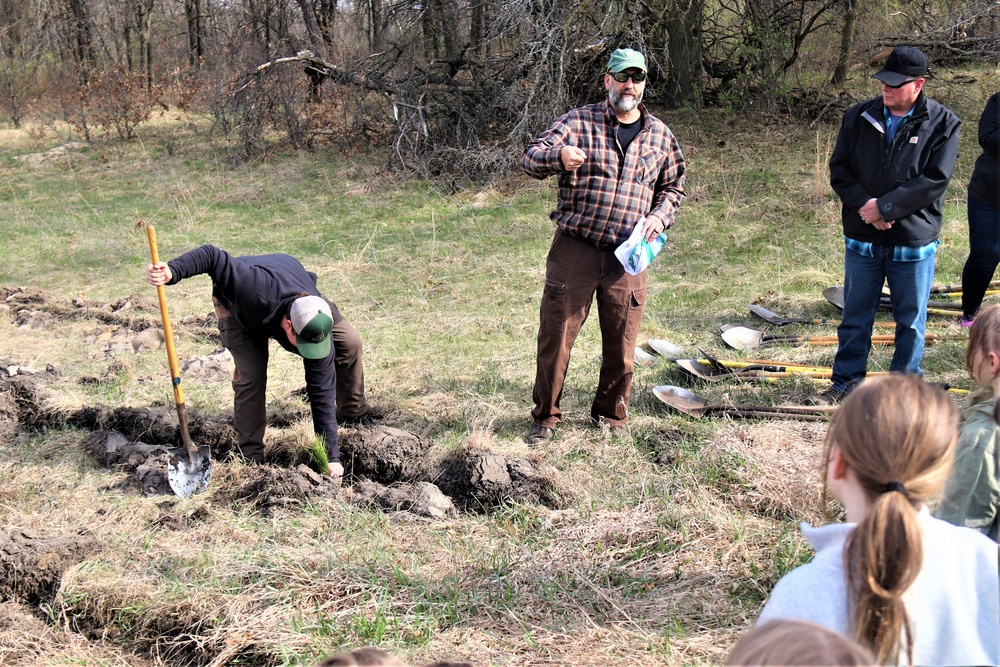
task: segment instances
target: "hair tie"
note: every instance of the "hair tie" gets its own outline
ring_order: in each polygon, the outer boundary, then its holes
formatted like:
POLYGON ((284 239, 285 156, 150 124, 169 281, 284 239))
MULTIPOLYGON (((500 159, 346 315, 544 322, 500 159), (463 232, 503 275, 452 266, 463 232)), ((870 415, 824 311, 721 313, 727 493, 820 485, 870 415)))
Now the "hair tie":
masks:
POLYGON ((885 485, 884 490, 886 493, 896 491, 906 496, 906 491, 905 487, 901 482, 897 481, 891 481, 885 485))

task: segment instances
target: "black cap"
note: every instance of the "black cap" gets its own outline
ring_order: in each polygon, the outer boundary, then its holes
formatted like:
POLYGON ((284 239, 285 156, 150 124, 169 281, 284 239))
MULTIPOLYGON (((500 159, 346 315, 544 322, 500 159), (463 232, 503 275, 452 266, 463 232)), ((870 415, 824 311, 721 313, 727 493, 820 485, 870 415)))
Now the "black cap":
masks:
POLYGON ((923 52, 912 46, 901 46, 894 49, 887 58, 882 69, 872 76, 888 85, 895 87, 924 76, 927 70, 927 61, 923 52))

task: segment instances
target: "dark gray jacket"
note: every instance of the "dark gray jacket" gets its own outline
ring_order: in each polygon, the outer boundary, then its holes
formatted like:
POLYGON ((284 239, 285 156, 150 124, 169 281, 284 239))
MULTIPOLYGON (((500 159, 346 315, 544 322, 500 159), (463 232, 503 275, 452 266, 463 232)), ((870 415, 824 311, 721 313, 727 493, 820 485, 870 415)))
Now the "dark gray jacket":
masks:
POLYGON ((897 130, 892 145, 886 149, 882 96, 857 104, 846 111, 830 162, 830 183, 843 203, 842 215, 844 233, 848 238, 885 245, 922 246, 937 240, 942 222, 942 212, 946 188, 954 169, 958 152, 960 119, 947 108, 921 94, 918 98, 911 117, 897 130), (876 200, 883 219, 895 221, 891 229, 882 231, 864 223, 857 211, 873 196, 876 200))

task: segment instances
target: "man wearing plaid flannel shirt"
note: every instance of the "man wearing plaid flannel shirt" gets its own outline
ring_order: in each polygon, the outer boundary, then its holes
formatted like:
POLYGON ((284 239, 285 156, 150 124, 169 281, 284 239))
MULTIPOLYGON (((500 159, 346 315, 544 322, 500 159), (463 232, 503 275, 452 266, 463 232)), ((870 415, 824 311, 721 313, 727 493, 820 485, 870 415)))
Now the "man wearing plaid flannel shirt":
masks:
POLYGON ((628 48, 613 51, 603 77, 608 99, 567 112, 527 146, 520 163, 526 174, 539 179, 558 174, 559 184, 556 209, 549 216, 557 224, 546 267, 546 279, 541 301, 531 430, 526 441, 535 445, 550 439, 562 416, 559 405, 572 348, 596 293, 602 341, 602 365, 590 416, 594 423, 606 422, 613 430, 624 430, 627 425, 636 340, 646 297, 646 274, 628 275, 613 250, 627 238, 644 216, 643 233, 650 242, 672 225, 684 191, 685 162, 676 138, 663 122, 649 113, 641 102, 645 90, 647 69, 644 55, 628 48))

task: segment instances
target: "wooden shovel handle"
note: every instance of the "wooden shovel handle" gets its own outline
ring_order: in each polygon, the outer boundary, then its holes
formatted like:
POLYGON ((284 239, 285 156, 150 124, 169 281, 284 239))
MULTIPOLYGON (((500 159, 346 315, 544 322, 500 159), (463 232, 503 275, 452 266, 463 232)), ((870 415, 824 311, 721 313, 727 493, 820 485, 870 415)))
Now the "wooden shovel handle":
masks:
MULTIPOLYGON (((172 387, 179 420, 182 441, 191 459, 197 455, 198 449, 193 443, 190 437, 186 414, 186 409, 180 374, 166 299, 165 286, 157 285, 156 287, 163 327, 172 387)), ((156 265, 159 261, 155 230, 152 225, 145 224, 146 232, 153 264, 156 265)))

